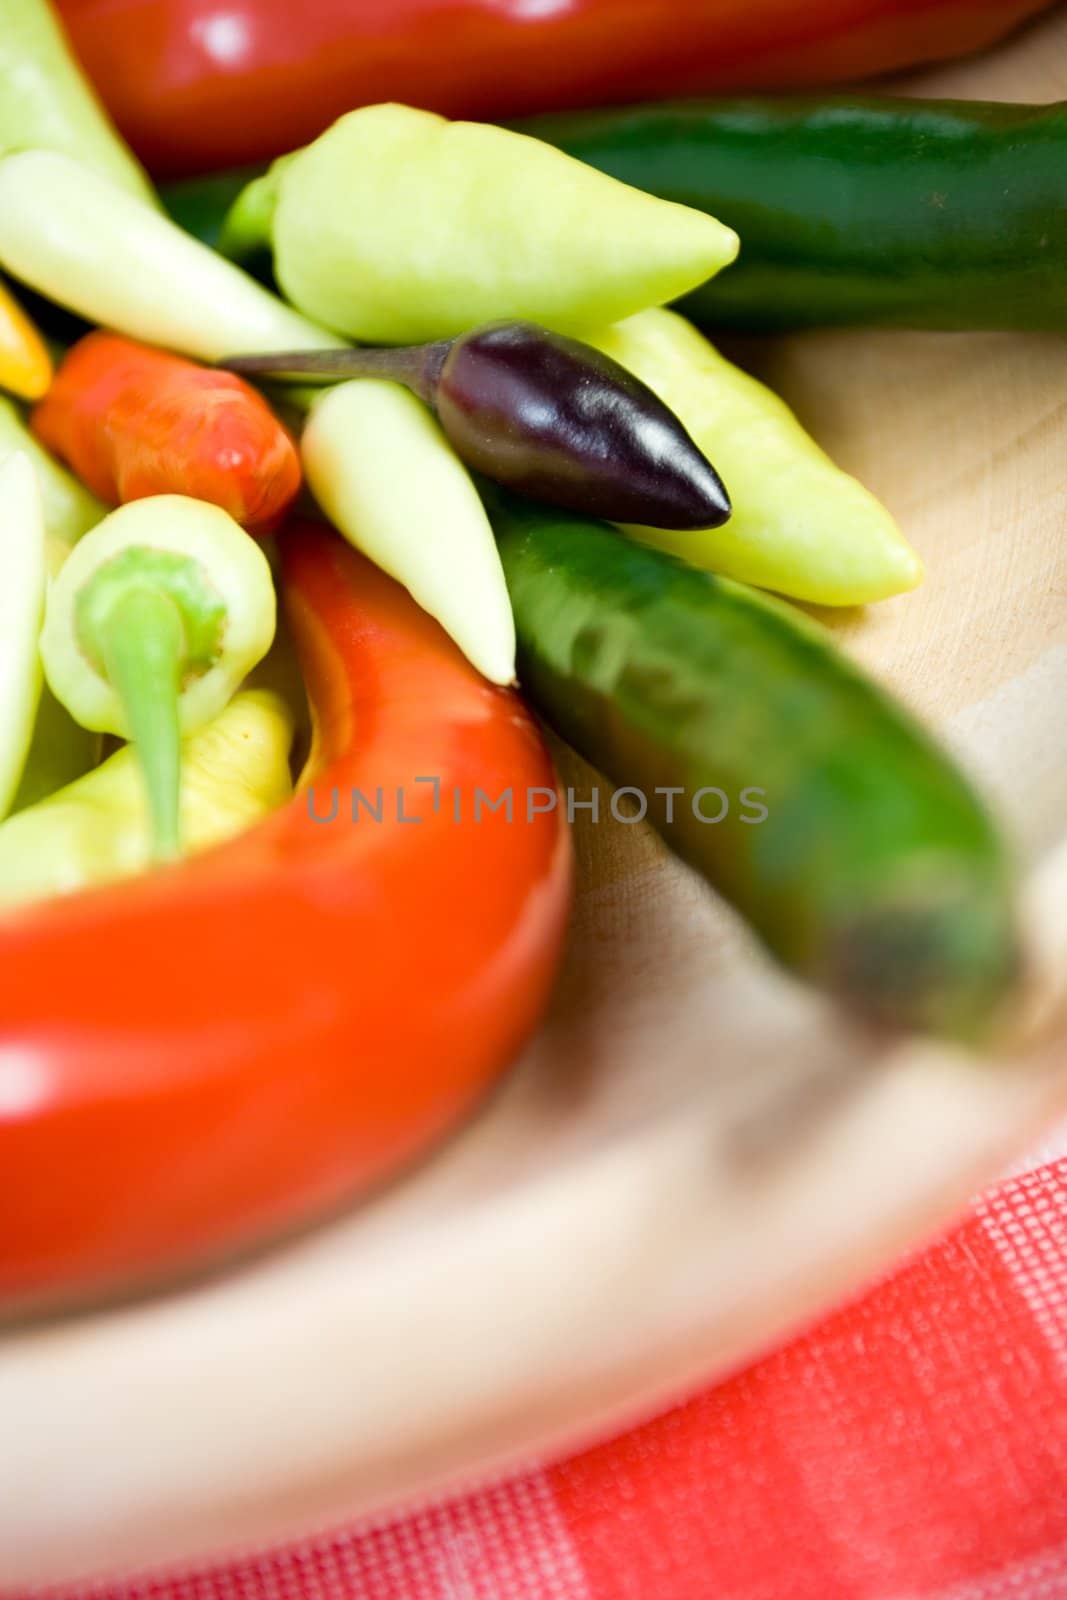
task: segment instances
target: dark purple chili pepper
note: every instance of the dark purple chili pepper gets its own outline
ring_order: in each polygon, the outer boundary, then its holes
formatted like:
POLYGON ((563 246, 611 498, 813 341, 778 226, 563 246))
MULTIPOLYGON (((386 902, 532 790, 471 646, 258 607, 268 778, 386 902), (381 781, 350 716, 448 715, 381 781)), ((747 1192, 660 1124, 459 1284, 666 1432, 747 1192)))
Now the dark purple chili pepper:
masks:
POLYGON ((523 321, 491 324, 447 341, 409 348, 335 350, 235 358, 221 364, 246 376, 346 378, 376 377, 404 383, 432 407, 453 447, 466 463, 501 484, 532 497, 608 520, 679 530, 719 527, 730 517, 730 499, 719 477, 679 420, 650 388, 611 358, 585 344, 523 321))

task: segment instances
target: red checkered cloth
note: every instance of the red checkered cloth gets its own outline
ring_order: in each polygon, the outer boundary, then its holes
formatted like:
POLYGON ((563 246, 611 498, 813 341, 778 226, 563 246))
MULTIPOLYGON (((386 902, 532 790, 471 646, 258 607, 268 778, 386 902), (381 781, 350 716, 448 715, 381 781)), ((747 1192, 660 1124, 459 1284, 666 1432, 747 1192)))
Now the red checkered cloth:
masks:
POLYGON ((958 1228, 866 1294, 772 1356, 644 1427, 574 1458, 408 1516, 362 1524, 304 1543, 184 1575, 61 1591, 67 1600, 323 1600, 1050 1600, 1067 1595, 1067 1160, 1055 1159, 1011 1177, 979 1201, 958 1228))

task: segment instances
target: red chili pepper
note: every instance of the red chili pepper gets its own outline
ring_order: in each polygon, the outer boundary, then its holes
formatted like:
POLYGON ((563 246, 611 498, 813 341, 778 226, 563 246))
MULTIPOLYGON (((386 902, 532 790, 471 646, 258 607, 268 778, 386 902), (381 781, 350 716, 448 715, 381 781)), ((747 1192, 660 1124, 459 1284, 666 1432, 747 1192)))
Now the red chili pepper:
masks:
POLYGON ((406 592, 327 531, 303 525, 283 532, 283 590, 314 715, 313 789, 231 844, 126 884, 13 915, 0 923, 0 1173, 0 1308, 125 1287, 226 1255, 326 1212, 402 1167, 474 1104, 536 1026, 556 968, 569 901, 571 862, 568 829, 556 805, 553 767, 535 723, 515 693, 488 685, 406 592), (510 788, 514 810, 474 811, 479 791, 494 801, 510 788), (350 820, 355 791, 382 815, 350 820))
POLYGON ((107 332, 92 332, 73 346, 62 362, 48 392, 31 414, 32 430, 105 502, 112 505, 160 494, 178 493, 216 504, 253 532, 265 532, 275 525, 300 490, 301 470, 295 444, 259 393, 239 378, 107 332))
POLYGON ((955 56, 990 43, 1049 0, 718 0, 385 0, 317 0, 310 6, 287 0, 60 0, 60 9, 79 54, 125 136, 155 173, 175 175, 274 156, 311 139, 342 113, 360 104, 397 100, 456 116, 492 117, 711 91, 792 87, 862 78, 921 61, 955 56))

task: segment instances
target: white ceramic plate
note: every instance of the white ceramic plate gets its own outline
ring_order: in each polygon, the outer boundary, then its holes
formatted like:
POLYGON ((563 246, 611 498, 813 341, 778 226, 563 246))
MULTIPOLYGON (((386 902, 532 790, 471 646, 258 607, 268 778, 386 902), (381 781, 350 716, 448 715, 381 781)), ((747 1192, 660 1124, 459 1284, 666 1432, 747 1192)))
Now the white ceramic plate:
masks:
MULTIPOLYGON (((593 1437, 754 1355, 932 1229, 1067 1102, 1067 831, 1067 340, 1034 337, 837 334, 756 346, 753 357, 827 446, 889 502, 929 563, 929 581, 919 594, 837 622, 844 641, 938 724, 1000 801, 1028 862, 1030 925, 1037 956, 1031 1040, 1012 1060, 979 1064, 931 1047, 875 1048, 760 959, 737 922, 642 830, 604 823, 579 829, 581 888, 566 974, 544 1032, 490 1108, 434 1162, 363 1210, 209 1284, 132 1307, 10 1333, 0 1341, 0 1549, 5 1583, 55 1582, 290 1537, 593 1437)), ((1061 13, 987 61, 957 66, 924 80, 933 91, 1047 99, 1067 96, 1067 19, 1061 13)), ((572 769, 566 778, 588 788, 593 775, 572 769)))

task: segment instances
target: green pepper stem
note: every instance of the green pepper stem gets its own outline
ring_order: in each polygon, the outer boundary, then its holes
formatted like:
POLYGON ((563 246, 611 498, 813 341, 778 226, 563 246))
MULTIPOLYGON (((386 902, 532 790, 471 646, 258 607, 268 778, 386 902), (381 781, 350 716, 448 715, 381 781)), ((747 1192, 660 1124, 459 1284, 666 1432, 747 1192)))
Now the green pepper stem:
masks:
POLYGON ((216 247, 220 253, 235 261, 243 261, 259 252, 270 248, 274 215, 278 201, 281 176, 285 167, 299 152, 293 152, 276 160, 267 170, 247 183, 232 203, 222 222, 216 247))
POLYGON ((131 739, 135 742, 144 779, 152 826, 155 859, 174 860, 180 853, 180 792, 181 750, 178 706, 181 671, 185 653, 185 632, 181 614, 173 599, 157 587, 130 587, 114 601, 98 634, 103 665, 124 709, 131 739))

